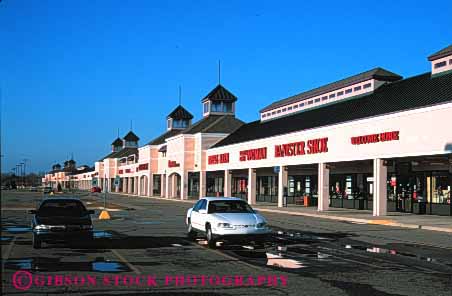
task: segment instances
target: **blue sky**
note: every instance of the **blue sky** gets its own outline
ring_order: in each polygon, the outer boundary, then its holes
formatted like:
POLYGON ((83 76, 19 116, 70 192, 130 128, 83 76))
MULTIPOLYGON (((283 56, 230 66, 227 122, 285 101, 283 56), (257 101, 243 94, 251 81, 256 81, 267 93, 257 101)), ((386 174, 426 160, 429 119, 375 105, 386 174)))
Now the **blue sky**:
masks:
POLYGON ((2 172, 9 171, 24 158, 29 159, 27 165, 33 171, 47 171, 55 161, 62 163, 72 152, 78 164, 90 164, 107 154, 119 128, 122 137, 130 129, 130 119, 142 145, 163 132, 165 128, 165 117, 178 103, 178 86, 182 85, 182 104, 199 119, 201 115, 201 99, 218 83, 217 64, 221 58, 221 83, 238 97, 237 116, 246 122, 258 119, 258 110, 276 100, 379 66, 407 77, 430 71, 428 55, 452 43, 452 1, 425 1, 418 3, 411 1, 381 1, 375 2, 353 1, 175 1, 87 1, 2 0, 0 5, 0 82, 2 101, 2 172))

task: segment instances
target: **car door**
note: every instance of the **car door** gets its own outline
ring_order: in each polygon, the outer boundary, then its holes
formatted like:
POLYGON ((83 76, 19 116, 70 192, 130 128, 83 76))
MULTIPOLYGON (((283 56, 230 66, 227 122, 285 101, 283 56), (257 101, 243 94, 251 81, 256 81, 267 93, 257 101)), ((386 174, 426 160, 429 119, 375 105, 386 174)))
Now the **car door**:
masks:
POLYGON ((207 220, 207 209, 208 201, 206 200, 204 200, 204 202, 200 204, 200 205, 197 215, 198 213, 198 217, 197 220, 198 226, 197 226, 199 230, 205 231, 205 224, 207 220))
POLYGON ((191 215, 190 219, 193 228, 202 230, 200 227, 200 221, 199 221, 201 217, 200 218, 201 214, 199 212, 200 207, 204 204, 206 204, 206 200, 204 199, 202 199, 195 205, 191 213, 191 215))

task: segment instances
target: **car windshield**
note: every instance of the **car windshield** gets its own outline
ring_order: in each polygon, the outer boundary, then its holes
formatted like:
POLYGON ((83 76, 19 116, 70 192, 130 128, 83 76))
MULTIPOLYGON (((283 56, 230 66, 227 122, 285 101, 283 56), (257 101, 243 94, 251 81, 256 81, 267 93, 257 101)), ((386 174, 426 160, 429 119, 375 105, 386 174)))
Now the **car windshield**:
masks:
POLYGON ((209 204, 208 209, 208 213, 254 213, 254 211, 246 202, 237 200, 221 200, 219 201, 211 201, 209 204))
POLYGON ((78 217, 82 216, 86 214, 86 209, 82 203, 77 201, 47 201, 41 205, 37 213, 37 215, 42 217, 63 216, 78 217))

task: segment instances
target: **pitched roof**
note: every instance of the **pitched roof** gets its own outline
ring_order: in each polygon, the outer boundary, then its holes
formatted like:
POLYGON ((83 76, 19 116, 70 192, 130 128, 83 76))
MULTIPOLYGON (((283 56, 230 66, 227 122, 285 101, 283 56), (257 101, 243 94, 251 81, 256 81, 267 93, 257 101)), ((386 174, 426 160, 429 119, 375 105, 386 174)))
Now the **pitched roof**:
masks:
POLYGON ((396 81, 402 79, 402 76, 389 71, 378 67, 367 71, 326 85, 325 85, 290 97, 273 103, 264 108, 259 111, 264 112, 275 108, 280 107, 318 95, 361 82, 366 80, 373 79, 384 81, 396 81))
POLYGON ((336 124, 412 109, 448 102, 452 102, 452 74, 448 74, 432 78, 429 72, 424 74, 382 86, 370 94, 358 98, 341 101, 326 106, 300 112, 293 115, 272 120, 262 122, 258 120, 244 125, 236 131, 212 147, 218 147, 285 134, 298 131, 336 124))
POLYGON ((126 147, 128 148, 123 148, 122 150, 115 152, 113 152, 109 154, 103 158, 98 161, 103 161, 104 159, 111 158, 119 158, 128 156, 134 154, 138 154, 138 148, 132 147, 126 147))
POLYGON ((210 115, 203 118, 184 130, 171 130, 164 133, 156 138, 152 140, 145 145, 159 145, 165 143, 165 139, 181 134, 209 133, 232 133, 245 123, 231 115, 210 115))
POLYGON ((170 130, 162 134, 156 138, 155 138, 146 144, 147 145, 159 145, 164 143, 166 138, 169 138, 174 136, 182 132, 182 130, 172 129, 174 130, 170 130))
POLYGON ((190 127, 182 131, 183 134, 208 133, 231 133, 244 124, 244 122, 238 119, 233 115, 210 115, 205 117, 194 124, 190 127))
POLYGON ((131 131, 129 131, 123 139, 127 141, 138 141, 139 139, 139 138, 136 134, 131 131))
POLYGON ((431 61, 444 57, 450 55, 452 55, 452 45, 448 45, 450 46, 444 48, 437 52, 433 54, 428 57, 428 60, 431 61))
POLYGON ((229 91, 220 84, 218 84, 213 90, 209 92, 209 94, 202 99, 202 103, 203 102, 207 100, 214 101, 224 101, 235 102, 238 98, 235 96, 229 91))
POLYGON ((119 137, 117 138, 113 141, 111 145, 116 146, 122 146, 123 144, 122 138, 121 140, 119 137))
POLYGON ((194 116, 183 107, 184 106, 178 105, 167 117, 174 119, 185 119, 189 120, 193 118, 193 117, 194 116))

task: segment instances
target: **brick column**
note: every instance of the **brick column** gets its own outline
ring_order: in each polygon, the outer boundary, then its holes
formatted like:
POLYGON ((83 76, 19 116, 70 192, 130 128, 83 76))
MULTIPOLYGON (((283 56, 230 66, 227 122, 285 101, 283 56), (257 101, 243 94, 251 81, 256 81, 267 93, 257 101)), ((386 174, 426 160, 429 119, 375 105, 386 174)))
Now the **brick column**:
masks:
POLYGON ((384 160, 376 158, 378 159, 374 159, 373 164, 374 189, 373 204, 373 216, 383 216, 387 215, 387 168, 384 164, 384 160))
POLYGON ((224 196, 227 197, 231 197, 231 193, 232 189, 231 187, 232 173, 230 170, 225 170, 224 183, 224 196))
POLYGON ((329 208, 329 169, 325 163, 319 163, 318 166, 318 211, 327 211, 329 208))
POLYGON ((256 204, 256 169, 252 168, 249 168, 248 171, 248 202, 251 206, 252 205, 256 204))
MULTIPOLYGON (((284 187, 288 188, 287 187, 288 183, 288 167, 286 166, 281 166, 279 167, 278 182, 278 207, 282 207, 283 205, 284 187)), ((287 191, 286 189, 286 193, 287 195, 287 191)))

